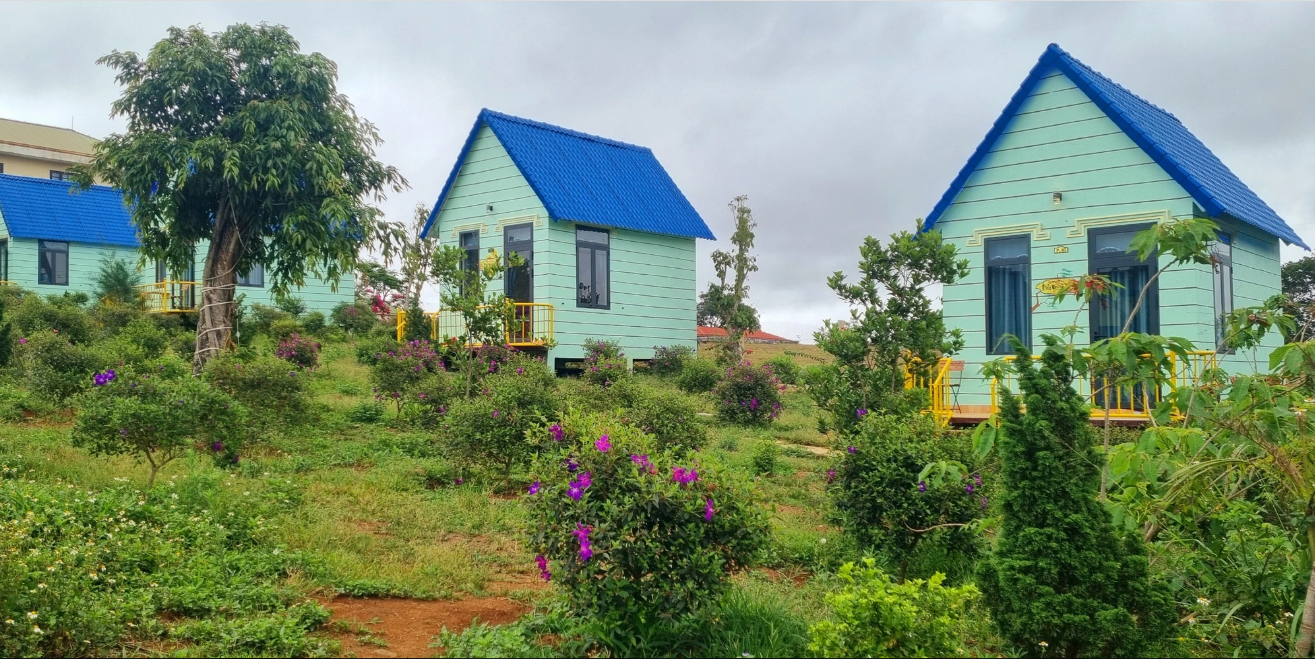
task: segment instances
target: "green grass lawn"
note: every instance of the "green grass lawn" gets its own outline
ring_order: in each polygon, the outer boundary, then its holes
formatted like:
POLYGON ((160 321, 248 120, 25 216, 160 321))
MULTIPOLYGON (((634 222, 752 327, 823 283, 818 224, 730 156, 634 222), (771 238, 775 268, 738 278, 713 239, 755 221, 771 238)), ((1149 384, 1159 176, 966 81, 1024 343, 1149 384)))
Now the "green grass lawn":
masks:
MULTIPOLYGON (((436 450, 432 432, 395 421, 392 408, 379 424, 347 422, 345 411, 371 398, 368 370, 355 362, 351 344, 326 345, 322 367, 311 377, 318 408, 309 422, 287 429, 268 442, 249 447, 239 468, 221 470, 199 452, 180 459, 162 469, 152 501, 189 483, 209 483, 192 504, 207 511, 238 510, 246 502, 259 503, 261 539, 300 559, 278 582, 292 600, 315 597, 322 601, 339 594, 448 600, 505 595, 529 604, 546 604, 554 595, 537 580, 537 571, 520 535, 527 515, 517 497, 500 480, 456 472, 436 450)), ((809 397, 793 389, 785 394, 786 412, 774 426, 758 429, 731 428, 706 417, 711 436, 705 451, 755 475, 760 500, 770 510, 774 540, 763 567, 738 577, 724 611, 726 630, 714 644, 717 653, 763 656, 803 651, 807 626, 823 613, 821 598, 828 586, 812 576, 856 555, 853 548, 825 516, 829 437, 820 434, 809 397), (764 474, 754 459, 766 443, 778 447, 774 466, 764 474)), ((27 482, 65 485, 80 491, 115 490, 132 493, 145 487, 149 470, 130 459, 94 457, 70 445, 71 415, 57 414, 20 423, 0 423, 0 460, 27 482)), ((119 646, 121 655, 243 653, 241 644, 202 640, 172 645, 152 644, 150 636, 181 621, 154 621, 137 641, 119 646)), ((653 386, 671 386, 652 376, 641 376, 653 386)))

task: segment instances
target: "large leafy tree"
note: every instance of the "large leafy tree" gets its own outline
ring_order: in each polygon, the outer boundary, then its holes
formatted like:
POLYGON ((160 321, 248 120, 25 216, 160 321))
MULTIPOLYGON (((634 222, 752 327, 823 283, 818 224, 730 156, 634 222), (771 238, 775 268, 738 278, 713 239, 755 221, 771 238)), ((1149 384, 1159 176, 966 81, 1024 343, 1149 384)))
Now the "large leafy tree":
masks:
POLYGON ((731 238, 734 251, 715 250, 711 256, 718 278, 700 298, 700 309, 715 318, 710 324, 727 329, 728 337, 721 355, 723 361, 733 364, 740 362, 743 354, 743 341, 747 333, 758 329, 758 319, 756 311, 744 304, 748 296, 747 276, 757 270, 756 258, 751 253, 755 238, 756 223, 751 210, 747 203, 748 195, 740 195, 733 198, 729 205, 736 218, 736 229, 731 238))
POLYGON ((98 61, 117 71, 116 79, 125 89, 110 113, 127 119, 127 132, 110 136, 97 145, 91 162, 73 174, 85 186, 98 178, 123 190, 142 240, 142 258, 162 260, 174 271, 185 271, 199 241, 209 241, 204 271, 194 362, 196 370, 228 344, 233 324, 235 278, 258 264, 265 266, 274 294, 285 294, 312 275, 334 283, 353 272, 360 248, 374 246, 391 255, 394 229, 383 223, 377 204, 387 187, 399 191, 406 183, 398 171, 375 160, 374 147, 381 141, 373 125, 357 116, 348 99, 336 90, 337 65, 319 53, 302 54, 299 44, 283 26, 239 24, 213 34, 198 27, 174 28, 143 57, 136 53, 115 51, 98 61))
POLYGON ((1281 272, 1282 291, 1287 297, 1286 312, 1297 320, 1297 332, 1287 336, 1288 340, 1300 341, 1309 339, 1312 333, 1312 325, 1315 325, 1315 256, 1309 256, 1282 265, 1281 272))

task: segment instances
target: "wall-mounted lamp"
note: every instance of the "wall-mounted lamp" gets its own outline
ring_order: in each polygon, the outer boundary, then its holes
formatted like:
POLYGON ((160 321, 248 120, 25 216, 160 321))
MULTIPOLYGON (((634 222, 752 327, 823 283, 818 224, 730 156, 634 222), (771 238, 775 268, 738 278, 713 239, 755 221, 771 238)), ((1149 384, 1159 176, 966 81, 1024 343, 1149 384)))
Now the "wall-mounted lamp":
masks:
POLYGON ((1061 192, 1052 192, 1052 201, 1054 205, 1059 205, 1062 201, 1063 197, 1061 192))

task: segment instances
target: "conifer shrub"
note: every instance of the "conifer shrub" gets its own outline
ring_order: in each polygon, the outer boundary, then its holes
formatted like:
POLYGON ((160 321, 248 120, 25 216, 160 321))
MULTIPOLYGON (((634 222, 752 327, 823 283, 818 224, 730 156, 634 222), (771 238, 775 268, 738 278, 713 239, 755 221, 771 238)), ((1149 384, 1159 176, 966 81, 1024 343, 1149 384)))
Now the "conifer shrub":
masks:
POLYGON ((74 446, 87 449, 94 455, 127 455, 150 466, 149 488, 160 469, 195 446, 201 446, 221 464, 236 464, 246 420, 246 410, 235 400, 222 391, 197 378, 167 379, 147 374, 133 375, 110 370, 94 375, 94 387, 77 400, 78 413, 71 436, 74 446))
POLYGON ((979 594, 973 585, 951 588, 944 585, 945 575, 937 573, 925 581, 920 579, 896 583, 868 558, 859 566, 851 562, 842 566, 837 575, 843 586, 839 591, 827 595, 826 600, 831 610, 831 619, 820 622, 811 628, 812 641, 808 649, 820 657, 939 657, 962 655, 963 641, 956 632, 957 623, 979 594))
POLYGON ((861 420, 857 432, 837 447, 839 457, 829 491, 834 509, 844 528, 865 548, 886 553, 901 565, 901 574, 922 543, 932 540, 966 558, 976 555, 976 535, 960 526, 949 526, 930 532, 924 530, 941 524, 966 524, 984 515, 988 502, 985 488, 993 484, 983 478, 973 458, 970 439, 962 433, 939 433, 929 415, 893 416, 871 414, 861 420), (928 464, 950 465, 954 468, 919 477, 928 464))
POLYGON ((677 385, 684 391, 694 394, 700 394, 712 391, 720 380, 722 369, 711 359, 694 358, 687 362, 677 377, 677 385))
POLYGON ((1103 458, 1095 449, 1095 436, 1084 399, 1073 389, 1074 371, 1054 337, 1046 337, 1047 347, 1036 367, 1024 347, 1015 363, 1021 395, 1001 394, 1001 434, 996 443, 1001 464, 1000 509, 1002 520, 995 553, 979 565, 977 582, 1001 636, 1029 656, 1146 656, 1162 652, 1177 617, 1168 588, 1150 581, 1145 550, 1139 534, 1118 537, 1106 508, 1097 499, 1103 458))
POLYGON ((242 404, 249 413, 248 425, 254 436, 264 438, 282 427, 306 424, 311 408, 311 400, 306 375, 283 360, 266 356, 246 359, 236 353, 225 353, 208 361, 204 375, 206 381, 242 404))
POLYGON ((318 367, 321 344, 318 342, 294 332, 286 338, 279 342, 275 350, 276 356, 298 367, 309 370, 318 367))
POLYGON ((686 345, 672 345, 670 346, 654 346, 654 355, 649 361, 649 370, 656 375, 669 376, 679 375, 687 363, 696 357, 694 349, 686 345))
POLYGON ((756 504, 748 484, 713 463, 658 451, 653 439, 608 414, 572 412, 532 430, 534 441, 544 448, 534 466, 535 480, 527 496, 530 519, 529 544, 541 576, 563 586, 571 611, 591 624, 593 632, 621 654, 656 628, 683 620, 716 601, 725 590, 733 573, 749 565, 768 542, 768 523, 762 507, 756 504))
POLYGON ((726 368, 719 382, 713 391, 718 417, 724 421, 746 426, 765 425, 777 419, 782 409, 780 394, 781 385, 769 369, 746 362, 726 368))

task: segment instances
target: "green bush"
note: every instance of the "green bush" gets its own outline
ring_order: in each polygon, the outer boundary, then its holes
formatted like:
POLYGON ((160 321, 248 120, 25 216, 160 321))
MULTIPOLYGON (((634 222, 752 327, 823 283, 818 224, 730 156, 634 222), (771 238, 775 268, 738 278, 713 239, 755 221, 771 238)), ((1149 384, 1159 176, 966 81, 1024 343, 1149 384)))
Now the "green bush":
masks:
POLYGON ((169 340, 169 346, 176 356, 184 359, 191 360, 195 353, 196 337, 196 333, 192 331, 181 330, 171 334, 169 340))
POLYGON ((171 478, 170 486, 142 492, 130 486, 96 490, 0 477, 0 657, 79 657, 123 655, 126 646, 166 637, 187 643, 187 652, 197 656, 276 656, 328 654, 327 642, 306 634, 324 614, 286 609, 305 597, 286 581, 306 567, 301 556, 274 547, 270 525, 262 522, 280 514, 277 502, 296 495, 291 490, 271 488, 235 498, 216 473, 171 478), (284 616, 305 624, 281 626, 278 634, 258 633, 243 623, 284 616), (199 625, 209 622, 232 633, 205 635, 199 625))
POLYGON ((260 334, 271 335, 271 329, 276 322, 283 321, 295 321, 295 316, 277 307, 254 302, 249 308, 249 312, 244 312, 244 319, 246 323, 244 331, 249 331, 253 334, 260 334))
POLYGON ((267 335, 273 340, 277 342, 282 342, 287 340, 291 337, 304 333, 305 329, 299 321, 291 319, 280 319, 273 322, 270 326, 267 335))
POLYGON ((346 414, 347 421, 370 424, 377 423, 382 420, 385 414, 385 408, 379 401, 361 401, 348 410, 346 414))
POLYGON ((306 313, 308 306, 302 298, 288 295, 284 295, 275 300, 275 306, 295 319, 300 319, 301 316, 306 313))
POLYGON ((627 422, 653 436, 660 450, 682 449, 687 450, 697 450, 703 447, 707 440, 707 430, 699 419, 697 402, 678 392, 637 386, 625 413, 627 422))
POLYGON ((318 311, 314 311, 306 314, 302 320, 302 324, 306 331, 316 336, 327 328, 327 320, 324 314, 318 311))
POLYGON ((35 294, 23 295, 17 306, 13 309, 11 321, 21 335, 30 339, 41 334, 55 334, 67 341, 77 344, 87 343, 94 338, 94 326, 91 317, 81 305, 85 300, 85 294, 75 295, 51 295, 44 298, 35 294))
POLYGON ((781 451, 779 447, 774 441, 768 440, 757 443, 751 455, 751 467, 754 474, 770 476, 775 473, 781 451))
POLYGON ((346 332, 356 335, 364 335, 369 333, 378 323, 377 317, 373 314, 368 303, 358 301, 351 303, 343 302, 334 307, 331 313, 331 318, 334 325, 346 332))
POLYGON ((47 397, 54 402, 62 402, 90 387, 94 373, 109 367, 112 363, 104 353, 79 344, 72 343, 59 335, 48 332, 43 332, 20 339, 17 354, 26 382, 33 392, 47 397))
POLYGON ((654 356, 649 361, 649 370, 656 375, 671 376, 678 375, 687 363, 696 357, 694 349, 687 345, 673 345, 671 346, 654 346, 654 356))
POLYGON ((443 418, 444 431, 439 437, 448 456, 456 462, 465 466, 497 466, 505 476, 513 466, 526 463, 533 457, 534 448, 525 436, 527 432, 545 419, 555 417, 560 407, 555 377, 541 361, 521 356, 500 367, 498 372, 483 379, 483 391, 472 398, 454 400, 443 418))
POLYGON ((826 599, 832 610, 832 618, 812 626, 810 651, 821 657, 940 657, 963 655, 964 642, 956 632, 957 623, 979 594, 972 584, 956 588, 944 587, 944 574, 937 573, 927 580, 915 580, 895 583, 868 558, 861 568, 852 563, 845 564, 837 575, 844 585, 841 591, 827 595, 826 599))
POLYGON ((713 360, 696 358, 688 361, 683 368, 677 378, 677 385, 683 390, 689 393, 698 394, 709 392, 715 388, 721 377, 722 370, 713 360))
POLYGON ((769 369, 743 362, 738 365, 727 368, 724 375, 713 391, 718 417, 724 421, 747 426, 769 424, 779 416, 781 409, 780 384, 769 369))
POLYGON ((97 273, 93 276, 94 298, 99 301, 130 305, 136 305, 140 299, 136 287, 141 284, 141 274, 125 260, 117 257, 111 253, 102 256, 97 273))
POLYGON ((440 372, 428 375, 411 392, 411 399, 417 409, 416 420, 422 427, 432 427, 438 425, 457 393, 452 377, 445 373, 440 372))
POLYGON ((905 417, 867 415, 859 425, 859 433, 842 444, 830 492, 833 506, 844 527, 863 547, 885 552, 904 568, 921 543, 936 536, 944 536, 941 542, 963 556, 976 555, 975 535, 961 526, 946 527, 930 534, 919 531, 940 524, 965 524, 983 515, 987 502, 985 487, 994 485, 983 481, 975 467, 970 440, 964 433, 938 433, 933 420, 926 414, 905 417), (957 465, 937 470, 920 481, 919 476, 928 464, 957 465))
POLYGON ((50 405, 39 396, 33 395, 18 387, 7 384, 0 384, 0 421, 15 423, 25 420, 29 414, 36 415, 50 411, 50 405))
POLYGON ((305 423, 311 408, 307 377, 283 360, 267 357, 244 360, 235 353, 225 353, 210 360, 206 365, 205 378, 213 386, 231 396, 244 406, 249 413, 250 430, 258 437, 267 437, 276 430, 305 423))
POLYGON ((142 353, 149 359, 154 359, 163 355, 169 344, 169 336, 157 323, 148 318, 139 317, 132 320, 125 325, 116 337, 141 349, 142 353))
POLYGON ((275 350, 276 356, 296 366, 309 370, 318 367, 321 343, 294 333, 279 342, 275 350))
POLYGON ((221 463, 236 463, 246 419, 245 409, 227 394, 199 379, 189 378, 170 380, 148 375, 118 375, 112 370, 96 376, 95 386, 77 400, 78 412, 71 436, 74 446, 87 449, 94 455, 128 455, 149 465, 151 485, 159 469, 197 444, 206 445, 221 463))
POLYGON ((584 343, 585 355, 581 373, 582 380, 592 385, 606 388, 629 379, 632 375, 629 363, 620 347, 618 342, 611 340, 586 339, 584 343))
POLYGON ((765 366, 770 369, 773 375, 783 384, 790 385, 798 384, 802 368, 788 355, 781 354, 771 358, 765 362, 765 366))
POLYGON ((574 615, 587 620, 613 648, 631 647, 652 629, 678 621, 717 601, 728 585, 731 574, 749 564, 768 543, 768 523, 764 511, 754 500, 749 486, 710 462, 678 462, 667 453, 659 453, 652 439, 611 416, 569 412, 553 425, 542 424, 533 431, 533 441, 546 448, 534 466, 538 478, 528 499, 530 551, 538 555, 543 576, 562 584, 574 615))
POLYGON ((1141 533, 1118 534, 1107 506, 1097 498, 1104 458, 1098 451, 1085 399, 1071 387, 1076 375, 1056 337, 1046 336, 1047 345, 1037 367, 1024 347, 1015 363, 1021 395, 1002 390, 999 453, 1001 464, 1000 525, 995 552, 978 566, 977 582, 1001 636, 1028 654, 1039 655, 1038 640, 1046 640, 1055 656, 1148 656, 1162 651, 1178 617, 1169 589, 1151 581, 1141 533))
POLYGON ((392 336, 380 334, 372 334, 357 339, 354 344, 357 363, 366 366, 372 366, 391 351, 396 351, 400 345, 392 336))
POLYGON ((619 342, 615 340, 603 340, 588 338, 583 341, 583 347, 586 359, 605 360, 614 360, 624 358, 624 353, 619 342))
POLYGON ((442 372, 443 366, 440 356, 427 339, 397 344, 385 351, 381 350, 373 353, 374 363, 371 367, 371 380, 376 400, 394 403, 399 417, 403 406, 417 388, 432 374, 442 372))
POLYGON ((430 340, 433 336, 433 323, 431 317, 425 314, 422 308, 417 305, 405 310, 404 323, 402 330, 402 337, 404 341, 430 340))

